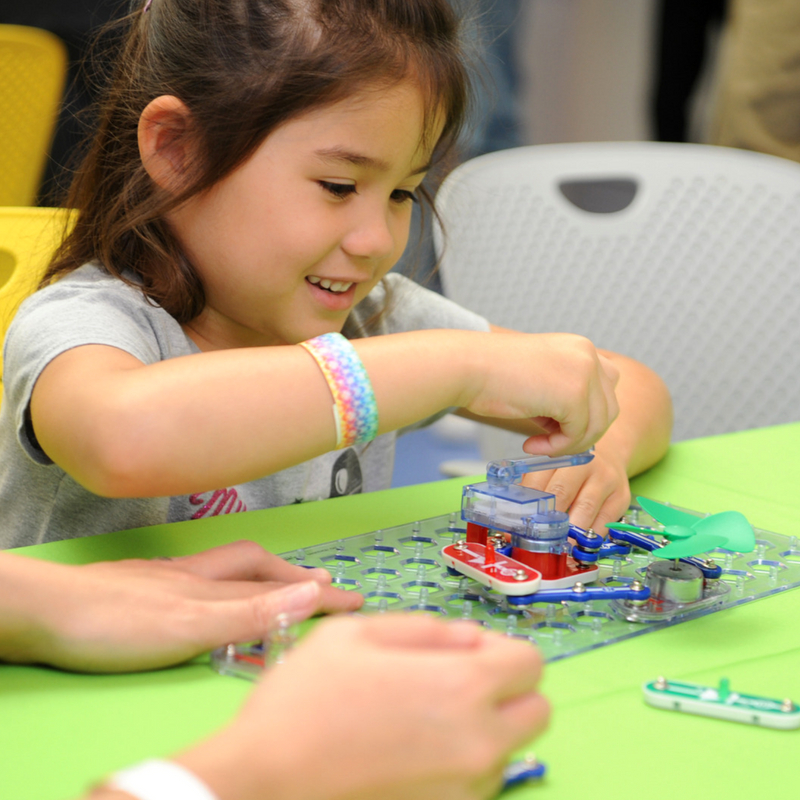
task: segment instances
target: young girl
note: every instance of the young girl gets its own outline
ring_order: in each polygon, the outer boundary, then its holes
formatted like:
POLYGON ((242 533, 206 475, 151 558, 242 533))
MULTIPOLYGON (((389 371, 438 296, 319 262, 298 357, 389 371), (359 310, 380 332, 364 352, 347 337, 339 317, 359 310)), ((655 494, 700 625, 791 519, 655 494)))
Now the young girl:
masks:
POLYGON ((598 442, 591 465, 539 477, 579 525, 598 528, 621 514, 628 501, 627 477, 660 458, 669 440, 670 405, 663 383, 645 367, 616 355, 599 353, 582 337, 562 334, 526 335, 490 329, 489 322, 389 272, 406 245, 411 211, 425 176, 454 143, 464 115, 467 82, 452 9, 444 0, 150 0, 135 11, 101 109, 98 132, 72 187, 69 204, 80 212, 76 224, 52 262, 40 291, 23 304, 6 339, 0 458, 0 544, 9 547, 389 487, 396 430, 452 409, 529 432, 528 452, 550 455, 580 451, 598 442))

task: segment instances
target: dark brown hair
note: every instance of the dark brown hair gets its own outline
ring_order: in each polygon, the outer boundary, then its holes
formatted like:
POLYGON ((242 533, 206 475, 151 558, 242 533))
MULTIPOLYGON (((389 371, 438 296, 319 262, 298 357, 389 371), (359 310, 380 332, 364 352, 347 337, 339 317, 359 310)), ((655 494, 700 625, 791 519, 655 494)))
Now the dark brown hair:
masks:
POLYGON ((458 37, 458 21, 447 0, 153 0, 121 21, 128 28, 116 56, 112 76, 101 100, 95 137, 72 183, 66 205, 79 211, 76 223, 55 256, 43 280, 42 286, 92 260, 120 279, 132 272, 147 296, 184 324, 201 312, 205 304, 203 286, 165 220, 166 213, 231 173, 281 124, 310 109, 341 100, 375 82, 391 84, 410 77, 420 84, 426 103, 426 135, 430 135, 434 119, 443 113, 444 127, 434 153, 438 161, 452 147, 464 120, 469 85, 458 37), (188 135, 197 158, 181 192, 169 195, 149 178, 139 156, 137 130, 140 115, 149 102, 160 95, 174 95, 188 107, 192 118, 188 135))

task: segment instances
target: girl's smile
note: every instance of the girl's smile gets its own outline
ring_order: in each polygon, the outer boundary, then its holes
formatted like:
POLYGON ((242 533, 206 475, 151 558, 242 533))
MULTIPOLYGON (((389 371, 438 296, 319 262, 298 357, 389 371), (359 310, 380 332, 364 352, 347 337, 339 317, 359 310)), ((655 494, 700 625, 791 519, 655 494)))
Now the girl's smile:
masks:
POLYGON ((327 332, 340 331, 349 313, 396 263, 406 244, 415 192, 424 177, 431 154, 423 145, 424 106, 421 92, 410 80, 395 85, 371 87, 352 97, 294 118, 271 133, 242 166, 171 214, 170 223, 202 281, 207 301, 203 312, 184 327, 202 350, 296 343, 327 332))
POLYGON ((352 307, 356 292, 357 282, 353 281, 347 281, 333 280, 316 276, 310 276, 306 278, 313 296, 323 305, 332 310, 345 310, 349 311, 352 307))

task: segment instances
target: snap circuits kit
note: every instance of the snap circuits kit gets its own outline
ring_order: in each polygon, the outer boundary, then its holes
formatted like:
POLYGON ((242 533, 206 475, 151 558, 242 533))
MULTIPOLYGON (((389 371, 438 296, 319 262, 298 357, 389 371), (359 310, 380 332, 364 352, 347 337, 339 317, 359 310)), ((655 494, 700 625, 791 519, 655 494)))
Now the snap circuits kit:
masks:
MULTIPOLYGON (((450 619, 465 619, 537 645, 550 662, 766 596, 800 585, 800 545, 798 539, 755 528, 736 510, 709 515, 638 497, 620 523, 610 524, 607 539, 570 524, 567 515, 555 509, 555 495, 520 485, 527 472, 586 464, 593 456, 589 452, 553 459, 540 457, 489 462, 485 482, 464 486, 460 513, 420 520, 282 554, 291 563, 330 570, 335 586, 360 592, 366 597, 362 613, 401 611, 427 613, 450 619)), ((221 672, 251 677, 264 669, 265 649, 262 643, 222 647, 211 656, 214 668, 221 672)))

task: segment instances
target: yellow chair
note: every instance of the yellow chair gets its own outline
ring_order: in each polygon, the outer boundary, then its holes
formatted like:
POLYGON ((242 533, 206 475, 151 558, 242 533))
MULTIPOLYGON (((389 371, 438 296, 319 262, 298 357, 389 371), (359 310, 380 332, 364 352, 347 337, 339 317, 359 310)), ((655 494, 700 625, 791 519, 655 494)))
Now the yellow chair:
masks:
POLYGON ((34 203, 41 179, 61 102, 67 66, 67 51, 61 40, 47 31, 17 25, 0 25, 0 206, 26 206, 34 203))
MULTIPOLYGON (((21 302, 34 291, 55 250, 60 243, 69 223, 70 215, 66 209, 46 208, 24 208, 0 207, 0 341, 2 341, 21 302)), ((2 375, 2 355, 0 351, 0 375, 2 375)))

